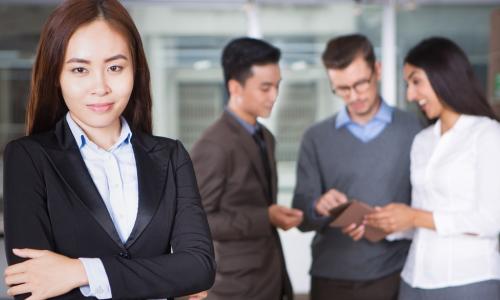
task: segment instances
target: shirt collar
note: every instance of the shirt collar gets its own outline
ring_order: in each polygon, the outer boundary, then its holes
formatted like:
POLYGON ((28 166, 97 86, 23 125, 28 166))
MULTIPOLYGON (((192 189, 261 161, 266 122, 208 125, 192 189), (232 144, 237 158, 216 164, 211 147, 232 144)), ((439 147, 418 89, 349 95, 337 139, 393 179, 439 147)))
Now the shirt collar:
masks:
MULTIPOLYGON (((69 112, 66 115, 66 120, 74 137, 78 147, 80 149, 89 143, 89 142, 93 144, 83 131, 78 124, 74 121, 69 112)), ((111 151, 117 148, 123 144, 129 144, 131 139, 132 133, 128 124, 124 117, 120 117, 121 123, 121 132, 116 144, 106 151, 111 151)))
MULTIPOLYGON (((378 111, 369 123, 375 120, 389 125, 392 121, 393 112, 394 108, 385 103, 386 102, 382 100, 378 111)), ((350 124, 355 124, 350 117, 347 110, 345 105, 339 112, 337 116, 335 126, 337 129, 350 124)))
POLYGON ((244 127, 244 129, 252 135, 261 127, 257 121, 255 125, 254 125, 247 122, 238 116, 233 112, 230 109, 226 108, 225 110, 234 118, 235 118, 238 123, 244 127))
MULTIPOLYGON (((452 133, 450 132, 460 131, 464 128, 468 127, 475 122, 476 117, 470 115, 460 114, 460 115, 456 122, 455 123, 446 133, 452 133)), ((438 119, 435 124, 433 130, 434 133, 436 137, 440 137, 441 135, 441 121, 442 120, 438 119)))

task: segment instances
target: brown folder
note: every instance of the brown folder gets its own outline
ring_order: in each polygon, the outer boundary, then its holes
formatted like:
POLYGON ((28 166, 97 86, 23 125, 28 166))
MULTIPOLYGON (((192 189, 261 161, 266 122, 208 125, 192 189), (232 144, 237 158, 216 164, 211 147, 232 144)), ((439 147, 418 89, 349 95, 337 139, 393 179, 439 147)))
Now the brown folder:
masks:
MULTIPOLYGON (((365 203, 361 202, 357 200, 353 200, 346 203, 340 205, 330 210, 330 217, 332 221, 329 226, 338 227, 344 227, 354 223, 358 225, 363 222, 364 216, 374 211, 373 207, 365 203)), ((384 238, 387 234, 383 231, 377 228, 370 226, 366 225, 364 237, 370 241, 375 242, 379 241, 384 238)))

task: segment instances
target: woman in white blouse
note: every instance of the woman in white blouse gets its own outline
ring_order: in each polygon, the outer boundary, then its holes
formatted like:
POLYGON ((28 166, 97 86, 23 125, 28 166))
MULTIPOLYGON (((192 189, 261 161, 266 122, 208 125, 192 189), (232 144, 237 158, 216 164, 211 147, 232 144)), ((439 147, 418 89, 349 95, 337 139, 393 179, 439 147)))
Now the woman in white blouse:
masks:
POLYGON ((407 83, 407 99, 417 103, 429 119, 437 119, 436 123, 417 135, 412 145, 411 160, 412 207, 402 204, 391 204, 366 217, 366 222, 393 234, 388 237, 394 238, 411 237, 413 241, 403 272, 399 298, 404 300, 423 299, 467 299, 500 300, 500 254, 499 250, 500 208, 500 126, 494 113, 480 89, 470 64, 464 52, 452 41, 442 38, 428 38, 410 50, 405 59, 404 78, 407 83))

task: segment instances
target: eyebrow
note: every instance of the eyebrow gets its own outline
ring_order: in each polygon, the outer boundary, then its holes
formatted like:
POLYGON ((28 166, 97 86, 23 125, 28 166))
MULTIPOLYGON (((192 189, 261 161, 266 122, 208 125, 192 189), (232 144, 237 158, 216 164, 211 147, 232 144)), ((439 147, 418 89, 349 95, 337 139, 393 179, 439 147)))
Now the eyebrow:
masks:
POLYGON ((350 88, 358 84, 366 81, 370 81, 371 80, 366 78, 364 79, 360 79, 354 82, 353 84, 349 85, 340 85, 336 87, 336 89, 349 88, 350 88))
MULTIPOLYGON (((72 58, 65 62, 68 63, 77 63, 90 64, 90 61, 85 59, 77 58, 72 58)), ((120 59, 128 60, 129 59, 125 56, 121 54, 117 54, 119 55, 116 55, 106 59, 105 61, 106 63, 112 61, 120 59)))
POLYGON ((415 75, 416 71, 413 71, 409 74, 408 79, 409 80, 415 75))
MULTIPOLYGON (((266 82, 262 82, 261 85, 262 86, 271 86, 275 84, 272 82, 264 81, 266 82)), ((281 83, 282 79, 281 79, 276 83, 279 85, 281 83)))

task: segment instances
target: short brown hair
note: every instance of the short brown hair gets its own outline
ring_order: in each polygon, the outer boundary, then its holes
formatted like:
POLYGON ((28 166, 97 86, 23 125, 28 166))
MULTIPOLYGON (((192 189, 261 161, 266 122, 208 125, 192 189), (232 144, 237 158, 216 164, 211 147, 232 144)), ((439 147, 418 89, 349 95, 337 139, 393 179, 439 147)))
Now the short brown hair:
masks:
POLYGON ((374 68, 375 62, 375 56, 372 43, 364 35, 358 34, 351 34, 338 37, 330 40, 327 44, 326 48, 323 53, 322 58, 324 66, 328 69, 343 69, 350 65, 357 57, 361 55, 370 67, 374 68))
POLYGON ((52 13, 43 28, 32 73, 30 96, 26 116, 26 130, 28 135, 39 133, 52 129, 57 121, 62 118, 68 109, 62 96, 59 80, 68 43, 72 35, 78 28, 95 20, 101 18, 107 22, 124 36, 129 45, 134 69, 134 83, 129 102, 124 110, 123 115, 132 129, 140 130, 147 133, 152 133, 151 107, 152 103, 150 89, 150 75, 141 39, 137 29, 131 17, 118 0, 66 0, 52 13))

